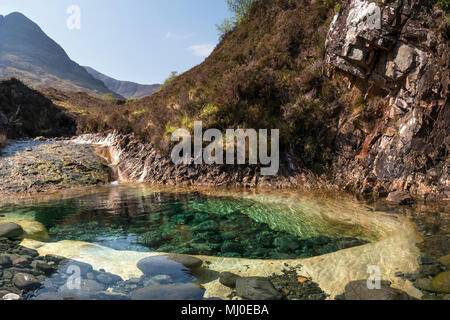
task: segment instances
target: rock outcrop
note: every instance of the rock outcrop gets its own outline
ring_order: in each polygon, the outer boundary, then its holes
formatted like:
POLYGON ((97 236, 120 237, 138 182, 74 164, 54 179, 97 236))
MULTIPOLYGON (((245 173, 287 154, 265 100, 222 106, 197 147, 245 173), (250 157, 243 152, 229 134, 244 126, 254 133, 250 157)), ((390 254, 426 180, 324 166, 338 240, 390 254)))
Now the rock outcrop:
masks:
POLYGON ((111 165, 116 168, 116 174, 121 181, 145 182, 149 183, 160 184, 190 186, 237 186, 253 188, 253 187, 288 188, 302 187, 306 189, 326 185, 326 182, 307 170, 300 172, 292 168, 288 158, 284 161, 277 176, 261 176, 259 166, 241 165, 196 165, 193 158, 190 164, 184 165, 175 165, 169 156, 163 154, 150 143, 143 143, 131 134, 119 134, 115 132, 108 134, 85 134, 73 140, 78 143, 97 144, 108 148, 104 157, 108 159, 111 165))
POLYGON ((387 195, 392 192, 405 191, 418 198, 435 199, 450 199, 449 158, 450 138, 449 134, 450 116, 448 101, 449 59, 448 25, 441 19, 443 12, 435 5, 435 1, 401 0, 346 0, 331 24, 326 44, 326 61, 329 75, 346 75, 349 82, 349 87, 356 86, 365 92, 365 110, 355 117, 349 119, 346 114, 341 116, 338 137, 343 147, 338 160, 334 164, 335 178, 337 183, 355 191, 380 195, 387 195), (355 151, 345 153, 346 148, 355 151))

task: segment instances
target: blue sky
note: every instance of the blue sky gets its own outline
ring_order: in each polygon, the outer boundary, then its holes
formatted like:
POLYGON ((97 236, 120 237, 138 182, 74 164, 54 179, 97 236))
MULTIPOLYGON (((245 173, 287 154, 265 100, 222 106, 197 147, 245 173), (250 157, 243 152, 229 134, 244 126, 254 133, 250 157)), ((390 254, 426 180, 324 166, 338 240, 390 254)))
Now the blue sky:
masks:
POLYGON ((72 60, 82 65, 88 65, 101 72, 120 80, 127 80, 146 84, 161 83, 169 76, 171 71, 183 72, 202 62, 211 50, 220 41, 215 25, 220 23, 223 19, 229 16, 225 0, 38 0, 0 0, 0 14, 5 15, 17 11, 22 13, 39 25, 44 32, 64 48, 72 60), (81 29, 70 29, 66 26, 70 15, 66 10, 72 5, 77 5, 81 11, 81 29))

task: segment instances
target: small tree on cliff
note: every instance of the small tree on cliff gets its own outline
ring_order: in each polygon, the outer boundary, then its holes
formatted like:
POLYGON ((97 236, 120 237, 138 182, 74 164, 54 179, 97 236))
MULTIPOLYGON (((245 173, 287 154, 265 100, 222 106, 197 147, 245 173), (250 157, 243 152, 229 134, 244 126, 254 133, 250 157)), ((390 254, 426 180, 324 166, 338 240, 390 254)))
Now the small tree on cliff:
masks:
POLYGON ((250 9, 252 5, 256 0, 227 0, 228 8, 231 13, 232 13, 232 17, 224 20, 221 24, 216 26, 218 30, 222 36, 230 31, 237 25, 241 22, 246 15, 250 9))

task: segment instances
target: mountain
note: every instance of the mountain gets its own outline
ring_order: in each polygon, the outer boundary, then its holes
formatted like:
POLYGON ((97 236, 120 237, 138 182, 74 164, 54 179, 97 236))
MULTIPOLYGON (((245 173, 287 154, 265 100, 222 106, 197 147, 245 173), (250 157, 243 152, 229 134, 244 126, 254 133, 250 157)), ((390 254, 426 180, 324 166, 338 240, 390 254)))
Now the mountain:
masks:
MULTIPOLYGON (((83 91, 97 95, 111 94, 111 90, 106 87, 105 84, 92 76, 82 67, 70 59, 63 48, 45 34, 38 25, 20 13, 15 12, 5 16, 0 16, 0 78, 4 79, 14 77, 20 79, 26 84, 36 89, 48 87, 54 87, 61 90, 73 92, 76 91, 83 91)), ((114 94, 118 98, 122 98, 115 94, 114 94)))
POLYGON ((83 67, 95 78, 101 81, 105 84, 107 88, 116 93, 124 97, 133 99, 138 98, 149 96, 160 88, 159 84, 148 85, 144 85, 132 82, 126 81, 120 81, 105 75, 88 66, 83 67))

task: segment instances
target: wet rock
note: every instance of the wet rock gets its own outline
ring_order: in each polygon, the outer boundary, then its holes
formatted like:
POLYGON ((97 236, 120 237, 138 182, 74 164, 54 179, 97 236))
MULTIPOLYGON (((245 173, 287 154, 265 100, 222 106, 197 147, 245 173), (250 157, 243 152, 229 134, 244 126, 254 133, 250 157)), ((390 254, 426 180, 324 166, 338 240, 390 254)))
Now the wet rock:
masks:
POLYGON ((195 269, 199 268, 202 266, 203 262, 202 260, 192 256, 176 254, 169 254, 168 257, 171 260, 181 264, 187 268, 192 270, 195 269))
POLYGON ((408 294, 400 290, 391 287, 386 284, 381 284, 380 289, 376 289, 370 290, 367 285, 367 280, 358 280, 349 283, 346 285, 344 295, 346 300, 414 300, 414 298, 409 296, 408 294))
POLYGON ((54 267, 44 262, 37 262, 36 265, 36 269, 41 271, 48 275, 49 275, 56 271, 54 267))
POLYGON ((19 224, 8 222, 10 223, 0 223, 0 237, 4 237, 10 239, 14 239, 22 237, 24 233, 23 229, 18 225, 19 224))
POLYGON ((158 286, 153 286, 140 289, 136 290, 131 295, 132 300, 200 300, 204 297, 205 289, 197 284, 189 283, 187 284, 172 285, 158 286))
POLYGON ((236 288, 236 284, 237 280, 241 278, 241 277, 232 273, 228 272, 222 272, 221 274, 220 272, 219 282, 223 285, 233 289, 236 288))
POLYGON ((29 266, 30 264, 30 263, 27 259, 23 258, 16 258, 12 263, 14 267, 21 268, 25 268, 29 266))
POLYGON ((60 256, 49 254, 44 257, 46 261, 51 262, 55 262, 53 263, 59 264, 64 261, 68 259, 65 258, 60 256))
POLYGON ((14 285, 18 288, 22 290, 26 290, 27 291, 36 289, 40 287, 40 281, 37 280, 33 275, 29 274, 22 273, 18 273, 14 275, 13 280, 14 285))
POLYGON ((102 272, 96 276, 96 280, 100 283, 109 286, 114 285, 119 282, 124 280, 121 277, 110 273, 104 272, 102 272))
MULTIPOLYGON (((166 255, 160 255, 158 256, 148 257, 140 260, 137 264, 137 267, 147 276, 167 275, 173 278, 182 278, 190 269, 182 264, 171 259, 166 255)), ((195 266, 199 263, 194 263, 195 266)), ((190 262, 186 260, 185 262, 190 262)))
POLYGON ((405 191, 397 191, 395 192, 391 192, 388 196, 386 200, 389 202, 394 204, 405 205, 413 203, 413 199, 409 193, 405 191))
POLYGON ((427 291, 434 291, 432 284, 432 280, 428 278, 420 278, 415 281, 414 284, 416 288, 427 291))
POLYGON ((58 293, 65 298, 75 298, 80 299, 89 297, 89 295, 93 293, 97 293, 105 290, 105 286, 93 280, 80 279, 79 287, 76 282, 72 283, 67 283, 59 288, 58 293))
POLYGON ((24 247, 21 247, 19 251, 20 256, 21 255, 30 256, 31 258, 35 258, 39 256, 39 254, 36 250, 24 247))
POLYGON ((67 274, 72 274, 79 271, 81 276, 85 277, 87 274, 93 271, 93 267, 89 264, 74 260, 69 260, 60 268, 60 272, 67 274))
POLYGON ((0 266, 6 268, 10 267, 12 264, 12 262, 10 256, 6 255, 2 255, 1 257, 0 255, 0 266))
POLYGON ((432 286, 434 290, 434 291, 442 293, 450 293, 450 271, 449 271, 438 274, 432 281, 432 286))
POLYGON ((439 261, 441 264, 449 268, 450 268, 450 254, 440 258, 439 261))
POLYGON ((20 295, 12 293, 9 293, 5 295, 0 299, 3 300, 7 300, 11 301, 20 300, 20 295))
POLYGON ((237 278, 236 285, 236 294, 241 297, 245 299, 252 300, 282 300, 282 295, 274 287, 270 281, 266 278, 256 277, 237 278))

